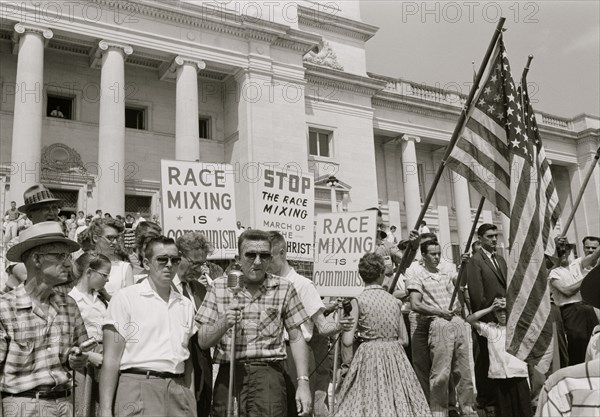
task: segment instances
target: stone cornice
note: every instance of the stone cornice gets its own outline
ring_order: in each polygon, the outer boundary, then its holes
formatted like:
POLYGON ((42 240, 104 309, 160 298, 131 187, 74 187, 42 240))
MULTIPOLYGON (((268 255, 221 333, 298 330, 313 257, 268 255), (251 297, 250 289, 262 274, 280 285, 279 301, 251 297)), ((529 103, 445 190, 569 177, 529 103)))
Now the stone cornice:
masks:
POLYGON ((315 65, 305 62, 304 66, 306 70, 306 78, 309 83, 325 86, 329 88, 349 91, 372 96, 378 93, 385 87, 385 83, 368 77, 352 74, 315 65))
POLYGON ((446 119, 451 120, 456 120, 460 114, 460 108, 453 106, 421 100, 415 98, 382 92, 373 97, 372 102, 373 107, 377 107, 388 108, 394 110, 401 110, 406 112, 420 114, 426 116, 446 119))
POLYGON ((366 42, 375 35, 379 28, 378 27, 336 15, 333 11, 328 11, 323 7, 318 6, 317 9, 298 5, 298 19, 300 24, 322 30, 336 33, 366 42))
POLYGON ((301 31, 282 24, 247 16, 237 14, 216 3, 212 4, 195 4, 181 1, 173 2, 166 2, 155 0, 119 1, 115 0, 90 0, 95 3, 119 10, 122 15, 127 16, 133 7, 136 16, 143 16, 168 22, 180 26, 189 26, 212 31, 250 40, 260 40, 274 45, 299 51, 305 53, 315 47, 322 38, 312 33, 301 31))

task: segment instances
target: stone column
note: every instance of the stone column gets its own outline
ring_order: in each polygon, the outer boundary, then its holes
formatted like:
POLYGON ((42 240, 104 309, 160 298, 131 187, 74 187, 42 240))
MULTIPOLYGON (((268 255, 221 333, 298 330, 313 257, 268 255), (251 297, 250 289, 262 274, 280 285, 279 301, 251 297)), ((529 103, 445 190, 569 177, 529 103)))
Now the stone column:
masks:
POLYGON ((113 43, 102 39, 96 52, 96 57, 101 60, 101 91, 99 121, 99 142, 98 157, 99 171, 97 199, 98 208, 113 215, 124 213, 125 205, 125 86, 125 58, 133 52, 132 46, 113 43))
POLYGON ((404 197, 407 222, 407 230, 409 231, 414 227, 420 213, 421 209, 420 191, 418 173, 417 161, 415 144, 420 142, 420 137, 408 135, 403 135, 401 143, 403 179, 404 183, 404 197))
MULTIPOLYGON (((471 207, 467 180, 462 176, 452 172, 452 185, 454 193, 454 204, 456 211, 457 228, 458 232, 460 249, 461 253, 464 249, 468 239, 472 225, 471 207)), ((478 238, 475 234, 473 241, 474 241, 478 238)))
POLYGON ((194 161, 200 159, 199 132, 198 105, 198 83, 197 78, 198 70, 206 67, 205 62, 186 58, 178 55, 173 62, 177 65, 176 78, 176 159, 181 160, 194 161))
POLYGON ((15 94, 11 157, 11 173, 9 201, 14 200, 20 205, 23 201, 23 192, 32 185, 41 181, 41 174, 42 124, 43 118, 43 89, 44 49, 49 39, 53 38, 53 32, 49 29, 18 23, 14 28, 15 47, 18 51, 15 94))

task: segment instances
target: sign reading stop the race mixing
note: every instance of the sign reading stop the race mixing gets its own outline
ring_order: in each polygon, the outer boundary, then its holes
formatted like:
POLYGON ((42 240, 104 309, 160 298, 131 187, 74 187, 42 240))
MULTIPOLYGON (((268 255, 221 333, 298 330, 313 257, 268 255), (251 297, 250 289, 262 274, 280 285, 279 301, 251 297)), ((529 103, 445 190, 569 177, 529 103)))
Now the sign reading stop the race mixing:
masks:
POLYGON ((358 273, 358 264, 361 257, 368 252, 373 252, 375 248, 376 224, 376 211, 369 210, 362 212, 350 212, 318 214, 316 224, 315 259, 313 281, 320 295, 325 296, 356 297, 363 291, 364 285, 358 273))
POLYGON ((233 171, 231 165, 225 164, 162 160, 161 165, 162 206, 163 222, 163 234, 176 240, 185 233, 191 231, 201 231, 213 245, 216 250, 208 257, 214 259, 233 259, 237 252, 236 215, 234 200, 234 176, 229 174, 233 171))
POLYGON ((275 230, 280 232, 285 238, 287 245, 287 259, 301 261, 313 261, 314 254, 312 249, 314 234, 314 180, 312 175, 303 175, 295 170, 285 170, 268 167, 263 167, 263 174, 261 179, 258 183, 257 193, 259 206, 257 212, 257 228, 265 230, 275 230))

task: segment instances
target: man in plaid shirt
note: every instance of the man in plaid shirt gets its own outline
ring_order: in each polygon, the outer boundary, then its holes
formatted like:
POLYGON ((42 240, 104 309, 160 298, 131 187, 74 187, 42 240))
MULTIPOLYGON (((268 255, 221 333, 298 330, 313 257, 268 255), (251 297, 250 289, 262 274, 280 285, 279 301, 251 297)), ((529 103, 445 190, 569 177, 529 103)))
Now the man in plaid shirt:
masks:
POLYGON ((299 415, 309 415, 311 406, 311 398, 308 375, 308 349, 299 327, 308 317, 292 283, 278 276, 267 273, 272 257, 268 234, 263 231, 252 229, 241 233, 238 242, 241 267, 245 276, 243 286, 237 297, 227 287, 227 277, 215 280, 195 318, 199 329, 199 343, 202 350, 216 345, 214 360, 220 365, 213 396, 213 411, 216 416, 226 416, 228 394, 230 357, 233 324, 238 323, 235 338, 235 374, 234 395, 238 402, 239 416, 265 416, 282 417, 286 415, 286 391, 282 365, 286 357, 286 348, 283 333, 284 328, 289 332, 290 346, 298 374, 298 388, 296 392, 296 404, 299 415))
POLYGON ((87 362, 87 354, 74 355, 72 348, 78 346, 89 337, 76 302, 65 294, 55 291, 54 287, 67 282, 70 265, 70 254, 80 248, 77 243, 64 237, 60 223, 52 221, 39 223, 22 232, 19 243, 8 250, 7 259, 14 262, 24 262, 27 270, 27 281, 0 297, 0 397, 2 404, 0 416, 72 416, 70 368, 83 368, 87 362))

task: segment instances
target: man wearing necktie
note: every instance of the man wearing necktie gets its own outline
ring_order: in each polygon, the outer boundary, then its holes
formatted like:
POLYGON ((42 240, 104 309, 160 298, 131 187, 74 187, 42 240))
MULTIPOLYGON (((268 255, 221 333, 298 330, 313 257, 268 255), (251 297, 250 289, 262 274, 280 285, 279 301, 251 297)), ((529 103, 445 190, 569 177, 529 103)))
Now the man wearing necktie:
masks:
MULTIPOLYGON (((223 270, 217 265, 206 262, 207 257, 213 250, 212 246, 201 232, 194 231, 184 234, 177 240, 176 244, 182 259, 180 263, 176 274, 173 280, 173 284, 176 290, 192 301, 195 313, 200 307, 206 294, 208 287, 213 280, 223 275, 223 270)), ((212 384, 213 380, 212 363, 210 349, 202 350, 195 341, 189 345, 194 369, 194 387, 197 403, 198 417, 208 417, 210 413, 212 397, 212 384)))
MULTIPOLYGON (((467 266, 468 292, 473 313, 491 306, 495 298, 506 298, 506 285, 507 267, 505 259, 500 255, 496 253, 498 231, 496 225, 485 223, 478 228, 478 239, 481 244, 481 249, 474 254, 467 266)), ((478 350, 474 349, 476 386, 477 390, 477 401, 480 407, 493 407, 493 394, 489 389, 491 385, 488 380, 489 356, 487 346, 487 339, 477 334, 476 338, 478 350)), ((493 315, 488 314, 480 320, 486 322, 494 321, 493 315)))

